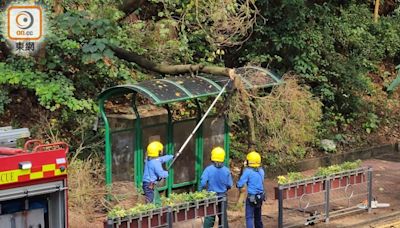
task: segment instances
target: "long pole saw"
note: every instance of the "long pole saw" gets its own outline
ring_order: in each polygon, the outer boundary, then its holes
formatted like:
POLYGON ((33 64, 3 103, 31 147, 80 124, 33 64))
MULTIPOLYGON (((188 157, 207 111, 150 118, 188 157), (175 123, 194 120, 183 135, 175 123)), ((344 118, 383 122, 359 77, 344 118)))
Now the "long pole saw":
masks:
POLYGON ((209 113, 216 103, 225 90, 228 85, 232 80, 233 79, 229 79, 228 81, 223 87, 211 105, 201 119, 189 136, 180 148, 176 155, 170 164, 169 163, 168 170, 172 167, 172 166, 176 160, 181 154, 187 145, 198 129, 204 121, 208 115, 209 113))

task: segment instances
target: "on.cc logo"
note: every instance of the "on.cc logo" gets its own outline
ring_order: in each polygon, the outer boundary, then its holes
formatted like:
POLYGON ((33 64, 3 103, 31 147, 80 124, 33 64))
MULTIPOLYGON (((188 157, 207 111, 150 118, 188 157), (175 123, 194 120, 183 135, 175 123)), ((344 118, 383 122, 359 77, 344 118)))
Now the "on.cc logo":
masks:
POLYGON ((43 21, 42 8, 37 5, 10 5, 7 10, 7 28, 8 32, 7 34, 7 38, 12 41, 38 41, 42 38, 43 32, 43 21))
POLYGON ((16 22, 17 26, 21 29, 28 29, 32 26, 34 22, 34 18, 32 14, 30 12, 26 11, 22 11, 18 13, 16 17, 16 22))

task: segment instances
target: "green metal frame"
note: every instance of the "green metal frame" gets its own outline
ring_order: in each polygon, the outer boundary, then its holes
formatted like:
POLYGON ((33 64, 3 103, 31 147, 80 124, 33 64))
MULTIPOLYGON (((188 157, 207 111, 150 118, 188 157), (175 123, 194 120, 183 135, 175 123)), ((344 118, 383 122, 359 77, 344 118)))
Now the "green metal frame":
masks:
MULTIPOLYGON (((105 154, 106 176, 106 183, 108 187, 112 182, 112 143, 111 138, 113 133, 135 130, 134 164, 132 164, 135 175, 134 182, 137 187, 141 187, 143 176, 143 163, 145 156, 142 141, 144 129, 153 125, 143 126, 140 114, 137 109, 136 97, 137 93, 141 93, 156 105, 163 105, 167 111, 168 117, 167 123, 161 123, 167 127, 166 153, 171 155, 174 154, 173 141, 173 129, 174 125, 187 120, 174 121, 170 110, 169 103, 191 100, 195 102, 197 108, 196 123, 198 123, 203 115, 201 107, 198 101, 198 98, 213 96, 218 94, 222 87, 216 82, 212 80, 206 77, 196 76, 206 82, 212 87, 216 89, 216 92, 205 92, 202 94, 195 95, 182 85, 172 80, 166 79, 157 79, 166 83, 171 84, 185 93, 185 97, 166 100, 159 99, 156 94, 152 92, 140 84, 115 86, 102 92, 99 97, 99 105, 101 116, 104 122, 105 130, 105 154), (133 94, 133 98, 132 105, 136 118, 134 122, 134 126, 129 126, 128 128, 111 131, 109 122, 107 118, 104 106, 104 102, 111 97, 126 94, 133 94)), ((203 126, 201 126, 195 136, 195 179, 181 183, 174 183, 174 169, 170 169, 170 174, 165 185, 158 190, 165 190, 169 194, 177 188, 194 185, 198 187, 204 163, 204 137, 203 126)), ((229 128, 226 115, 224 118, 224 146, 226 153, 226 157, 225 164, 228 165, 229 161, 230 147, 229 128)), ((252 88, 263 88, 273 86, 284 82, 279 77, 270 71, 262 68, 254 67, 245 67, 259 70, 264 72, 273 79, 273 83, 257 86, 252 88)), ((244 79, 244 83, 249 86, 252 86, 251 83, 244 79)), ((159 126, 162 124, 156 124, 155 126, 159 126)))

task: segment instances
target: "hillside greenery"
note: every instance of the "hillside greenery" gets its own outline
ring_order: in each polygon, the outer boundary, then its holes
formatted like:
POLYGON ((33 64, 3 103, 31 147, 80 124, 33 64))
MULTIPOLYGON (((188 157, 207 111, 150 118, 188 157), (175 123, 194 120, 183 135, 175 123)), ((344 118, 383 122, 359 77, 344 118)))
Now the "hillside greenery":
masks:
MULTIPOLYGON (((386 89, 397 74, 395 67, 400 64, 400 3, 396 1, 384 1, 378 23, 372 20, 373 8, 368 1, 352 0, 344 1, 292 0, 276 1, 272 0, 208 1, 185 0, 141 1, 141 5, 131 10, 122 1, 100 0, 78 0, 56 1, 43 0, 42 4, 46 7, 46 39, 35 55, 28 57, 14 55, 7 49, 5 39, 1 36, 0 75, 0 124, 31 128, 36 136, 62 139, 69 142, 73 149, 82 148, 87 155, 92 152, 103 153, 97 142, 102 141, 101 132, 93 133, 90 126, 98 116, 97 96, 102 90, 110 86, 147 80, 157 75, 134 64, 117 58, 109 47, 115 45, 142 55, 155 62, 171 64, 192 63, 236 67, 250 64, 269 68, 297 82, 273 89, 271 95, 257 94, 266 98, 252 102, 257 107, 271 107, 270 111, 256 112, 257 117, 263 117, 264 122, 255 126, 261 143, 256 147, 268 158, 263 161, 268 165, 274 165, 318 155, 320 139, 331 139, 343 146, 351 145, 363 145, 369 135, 398 121, 400 105, 398 95, 387 97, 386 89), (88 143, 94 143, 98 146, 81 146, 88 143), (289 95, 295 90, 299 97, 289 95)), ((246 133, 241 130, 246 124, 240 115, 231 115, 233 156, 241 159, 247 151, 244 141, 246 133)))

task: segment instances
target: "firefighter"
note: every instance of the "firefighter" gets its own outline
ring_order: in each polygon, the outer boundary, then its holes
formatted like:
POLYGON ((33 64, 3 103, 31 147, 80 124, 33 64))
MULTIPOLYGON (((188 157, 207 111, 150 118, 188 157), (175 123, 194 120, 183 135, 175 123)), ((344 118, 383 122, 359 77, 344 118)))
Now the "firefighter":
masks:
MULTIPOLYGON (((204 190, 207 185, 207 191, 215 192, 218 197, 222 197, 227 196, 227 191, 232 187, 233 183, 231 173, 229 169, 224 164, 225 156, 225 152, 223 148, 219 147, 215 147, 211 152, 211 158, 212 164, 205 168, 203 172, 201 177, 200 190, 204 190)), ((221 214, 224 213, 224 227, 228 227, 227 214, 226 212, 227 206, 226 200, 224 203, 224 211, 222 211, 222 205, 220 204, 218 205, 219 223, 219 227, 221 226, 222 222, 221 214)), ((214 227, 215 216, 210 216, 205 218, 204 224, 204 228, 209 228, 214 227)))
POLYGON ((238 182, 237 181, 237 186, 239 189, 247 185, 247 189, 246 208, 245 212, 246 222, 246 228, 262 228, 263 226, 261 216, 262 204, 265 199, 264 184, 264 178, 265 174, 263 168, 261 168, 261 157, 259 153, 253 151, 248 154, 246 158, 247 162, 247 167, 243 172, 238 182))
POLYGON ((149 144, 147 148, 147 158, 145 161, 143 180, 142 186, 147 203, 152 203, 154 199, 154 192, 155 184, 159 181, 163 179, 168 177, 168 171, 163 170, 162 164, 169 161, 173 159, 173 155, 169 155, 161 156, 163 151, 163 145, 158 141, 154 141, 149 144))

